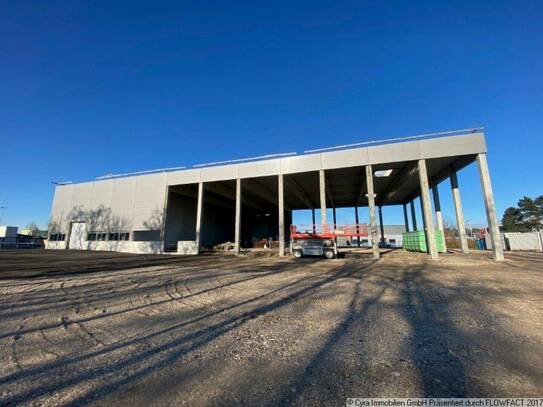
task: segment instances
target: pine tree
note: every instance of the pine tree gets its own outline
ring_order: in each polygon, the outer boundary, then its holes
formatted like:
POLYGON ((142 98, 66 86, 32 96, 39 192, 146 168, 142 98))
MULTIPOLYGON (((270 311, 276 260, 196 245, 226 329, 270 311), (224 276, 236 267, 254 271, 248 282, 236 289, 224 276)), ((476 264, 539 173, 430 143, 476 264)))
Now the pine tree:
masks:
POLYGON ((526 232, 543 229, 543 195, 533 199, 525 196, 518 201, 518 207, 508 207, 504 213, 502 220, 502 226, 505 232, 526 232))
POLYGON ((525 228, 521 211, 515 207, 510 207, 505 210, 502 220, 502 224, 504 231, 509 232, 521 232, 528 231, 525 228))
POLYGON ((533 230, 538 230, 542 228, 543 214, 543 209, 541 205, 537 205, 536 201, 543 200, 543 197, 539 196, 536 200, 526 197, 522 198, 518 203, 518 207, 522 214, 522 220, 524 227, 530 231, 533 230))

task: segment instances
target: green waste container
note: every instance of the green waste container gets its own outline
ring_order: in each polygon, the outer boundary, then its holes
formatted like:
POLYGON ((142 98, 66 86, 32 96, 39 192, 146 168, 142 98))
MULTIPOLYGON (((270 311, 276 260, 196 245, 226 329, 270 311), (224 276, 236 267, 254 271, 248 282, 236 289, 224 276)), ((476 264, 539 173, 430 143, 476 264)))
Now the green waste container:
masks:
MULTIPOLYGON (((428 250, 426 242, 426 236, 425 231, 415 231, 411 232, 407 232, 403 234, 403 248, 408 251, 427 252, 428 250)), ((438 252, 445 253, 445 246, 444 235, 442 231, 436 229, 435 232, 436 245, 438 252)))

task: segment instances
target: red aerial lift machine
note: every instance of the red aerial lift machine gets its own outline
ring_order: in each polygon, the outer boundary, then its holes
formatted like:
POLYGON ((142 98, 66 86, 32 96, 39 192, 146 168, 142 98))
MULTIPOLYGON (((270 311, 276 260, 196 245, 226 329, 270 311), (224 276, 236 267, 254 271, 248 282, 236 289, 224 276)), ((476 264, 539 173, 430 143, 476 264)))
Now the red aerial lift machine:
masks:
POLYGON ((300 258, 305 255, 320 256, 330 259, 337 257, 338 253, 338 237, 342 237, 351 242, 353 237, 368 237, 368 225, 364 223, 362 224, 339 225, 319 224, 291 225, 290 230, 290 246, 291 252, 295 258, 300 258))

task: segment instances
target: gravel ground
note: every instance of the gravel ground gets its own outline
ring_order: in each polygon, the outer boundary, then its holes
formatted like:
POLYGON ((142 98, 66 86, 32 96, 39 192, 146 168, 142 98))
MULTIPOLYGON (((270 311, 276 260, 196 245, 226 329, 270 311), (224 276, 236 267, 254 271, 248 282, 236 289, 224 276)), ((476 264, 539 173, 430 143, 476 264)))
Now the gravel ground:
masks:
POLYGON ((0 251, 0 405, 222 405, 344 405, 346 397, 514 397, 542 396, 543 383, 543 253, 508 254, 503 264, 491 262, 487 253, 443 255, 438 263, 429 261, 425 255, 400 251, 388 252, 377 263, 365 252, 334 260, 280 258, 275 257, 210 255, 189 258, 64 251, 0 251))

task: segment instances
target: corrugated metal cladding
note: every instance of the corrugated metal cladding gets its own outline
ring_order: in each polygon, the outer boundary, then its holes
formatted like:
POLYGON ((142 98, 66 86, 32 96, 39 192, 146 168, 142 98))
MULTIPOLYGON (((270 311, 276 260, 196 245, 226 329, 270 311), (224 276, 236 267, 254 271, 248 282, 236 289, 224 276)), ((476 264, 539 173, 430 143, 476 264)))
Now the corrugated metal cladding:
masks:
POLYGON ((385 234, 396 234, 400 235, 406 232, 406 230, 405 225, 384 225, 384 230, 385 234))
POLYGON ((396 143, 364 148, 357 148, 244 163, 132 176, 120 178, 99 180, 77 184, 56 186, 52 210, 52 221, 61 225, 59 232, 68 233, 69 221, 77 221, 77 208, 84 211, 93 210, 101 206, 109 208, 127 230, 146 230, 160 228, 158 220, 164 210, 167 186, 205 182, 288 174, 375 164, 383 164, 403 161, 475 154, 486 152, 486 146, 483 132, 468 135, 444 137, 439 138, 396 143))
POLYGON ((510 250, 515 251, 539 251, 543 250, 542 241, 541 242, 543 232, 528 232, 522 233, 505 233, 505 238, 507 243, 510 250))

